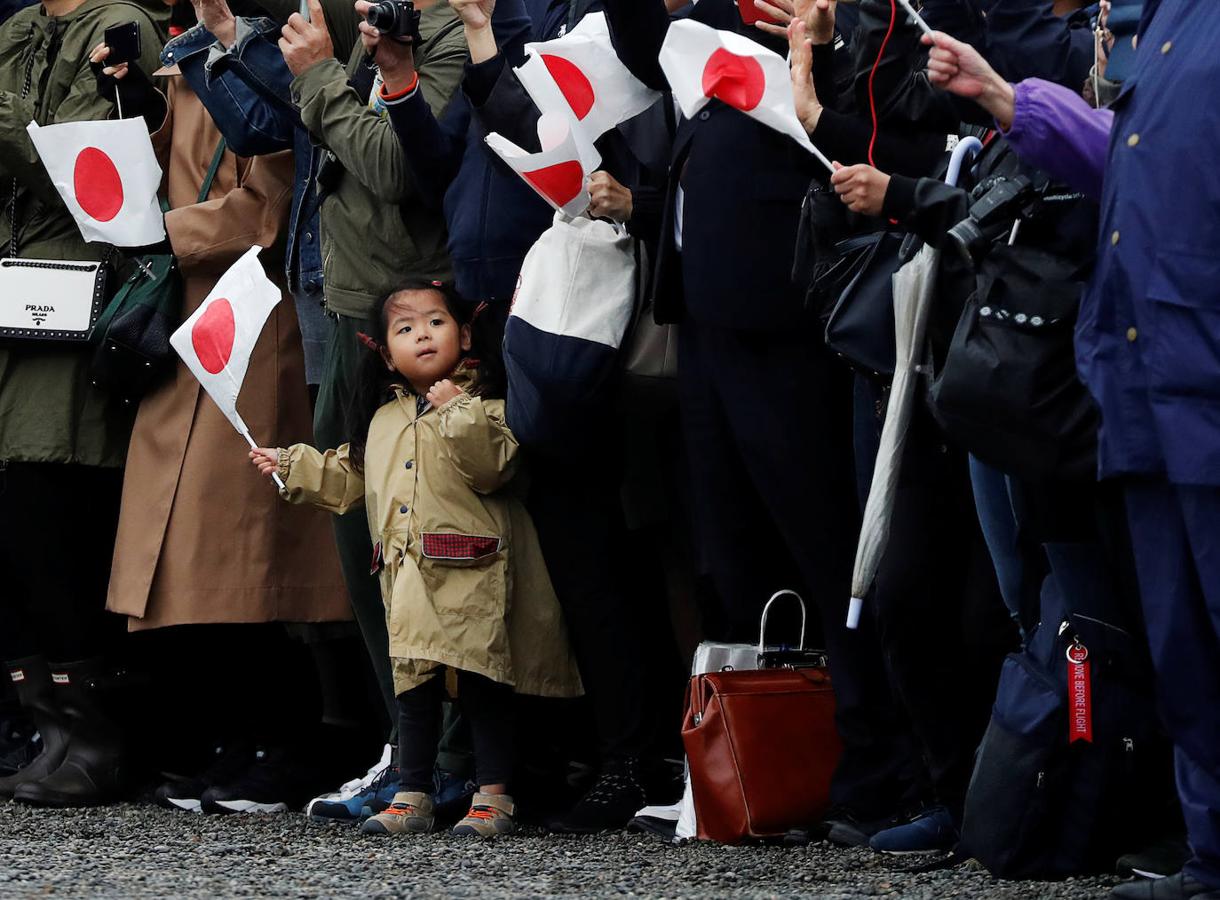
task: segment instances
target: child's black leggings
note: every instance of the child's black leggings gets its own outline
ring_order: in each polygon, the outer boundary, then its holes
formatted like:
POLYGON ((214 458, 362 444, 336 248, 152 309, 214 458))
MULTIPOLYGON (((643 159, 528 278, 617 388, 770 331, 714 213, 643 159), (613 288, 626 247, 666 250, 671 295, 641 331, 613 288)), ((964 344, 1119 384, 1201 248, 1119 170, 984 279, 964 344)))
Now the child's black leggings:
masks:
MULTIPOLYGON (((474 748, 476 776, 479 785, 508 784, 511 778, 514 761, 513 692, 511 687, 470 672, 458 671, 458 705, 470 728, 474 748)), ((399 761, 402 791, 431 793, 441 729, 444 677, 442 669, 421 685, 397 696, 399 715, 399 761)))

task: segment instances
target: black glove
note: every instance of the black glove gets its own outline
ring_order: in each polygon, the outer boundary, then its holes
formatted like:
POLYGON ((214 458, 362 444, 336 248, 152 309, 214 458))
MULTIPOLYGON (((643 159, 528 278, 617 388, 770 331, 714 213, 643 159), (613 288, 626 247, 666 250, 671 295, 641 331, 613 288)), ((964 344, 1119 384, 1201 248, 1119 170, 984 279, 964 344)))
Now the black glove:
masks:
POLYGON ((121 80, 103 73, 107 62, 91 62, 91 68, 96 78, 98 95, 119 107, 121 100, 121 115, 127 119, 138 115, 144 118, 151 133, 159 130, 168 111, 165 98, 135 61, 128 63, 128 72, 121 80))

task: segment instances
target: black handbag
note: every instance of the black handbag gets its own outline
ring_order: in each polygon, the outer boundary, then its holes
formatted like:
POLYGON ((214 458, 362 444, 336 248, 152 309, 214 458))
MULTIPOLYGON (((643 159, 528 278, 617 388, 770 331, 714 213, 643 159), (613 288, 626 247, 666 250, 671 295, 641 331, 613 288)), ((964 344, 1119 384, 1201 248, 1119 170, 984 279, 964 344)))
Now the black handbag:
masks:
POLYGON ((979 265, 975 292, 968 298, 955 331, 943 367, 930 388, 928 400, 931 411, 948 436, 983 461, 1009 474, 1034 480, 1095 477, 1098 411, 1077 373, 1072 338, 1085 276, 1079 263, 1031 246, 995 246, 979 265))
MULTIPOLYGON (((134 258, 135 270, 120 288, 94 326, 92 339, 96 346, 89 374, 94 385, 117 395, 130 404, 151 390, 161 378, 173 371, 176 358, 169 339, 179 322, 182 302, 182 283, 176 258, 171 253, 153 253, 134 258)), ((223 137, 217 146, 199 192, 197 202, 202 203, 207 199, 226 149, 223 137)), ((162 211, 169 212, 169 204, 162 200, 162 211)))
POLYGON ((895 328, 893 305, 892 277, 908 258, 917 243, 910 235, 886 231, 880 231, 839 242, 839 261, 822 276, 843 285, 826 325, 825 343, 854 369, 868 377, 886 383, 892 379, 896 363, 895 328))

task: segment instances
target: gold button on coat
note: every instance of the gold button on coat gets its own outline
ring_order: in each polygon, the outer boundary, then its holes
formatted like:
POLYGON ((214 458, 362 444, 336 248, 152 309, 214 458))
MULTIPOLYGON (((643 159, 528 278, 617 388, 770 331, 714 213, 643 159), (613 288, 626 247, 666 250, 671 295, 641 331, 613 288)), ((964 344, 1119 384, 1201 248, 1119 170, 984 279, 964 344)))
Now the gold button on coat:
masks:
POLYGON ((1172 46, 1172 41, 1166 41, 1161 48, 1161 54, 1167 54, 1171 50, 1172 46))
POLYGON ((1137 133, 1133 133, 1128 137, 1127 142, 1128 147, 1135 147, 1139 143, 1140 139, 1140 135, 1137 133))
POLYGON ((1137 328, 1133 327, 1128 327, 1126 334, 1127 340, 1130 342, 1135 342, 1138 336, 1137 328))
POLYGON ((1120 235, 1118 229, 1112 232, 1110 240, 1112 245, 1116 245, 1119 241, 1120 235))

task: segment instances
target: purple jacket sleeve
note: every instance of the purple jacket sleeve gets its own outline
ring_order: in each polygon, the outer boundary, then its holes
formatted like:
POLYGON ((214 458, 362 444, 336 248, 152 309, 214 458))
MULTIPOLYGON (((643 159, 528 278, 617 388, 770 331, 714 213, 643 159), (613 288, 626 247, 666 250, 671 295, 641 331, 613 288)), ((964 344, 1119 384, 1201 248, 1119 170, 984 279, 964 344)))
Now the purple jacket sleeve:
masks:
POLYGON ((1095 200, 1100 199, 1113 114, 1109 109, 1093 109, 1077 94, 1068 89, 1040 79, 1027 79, 1015 85, 1015 109, 1012 127, 1004 136, 1021 159, 1095 200))

